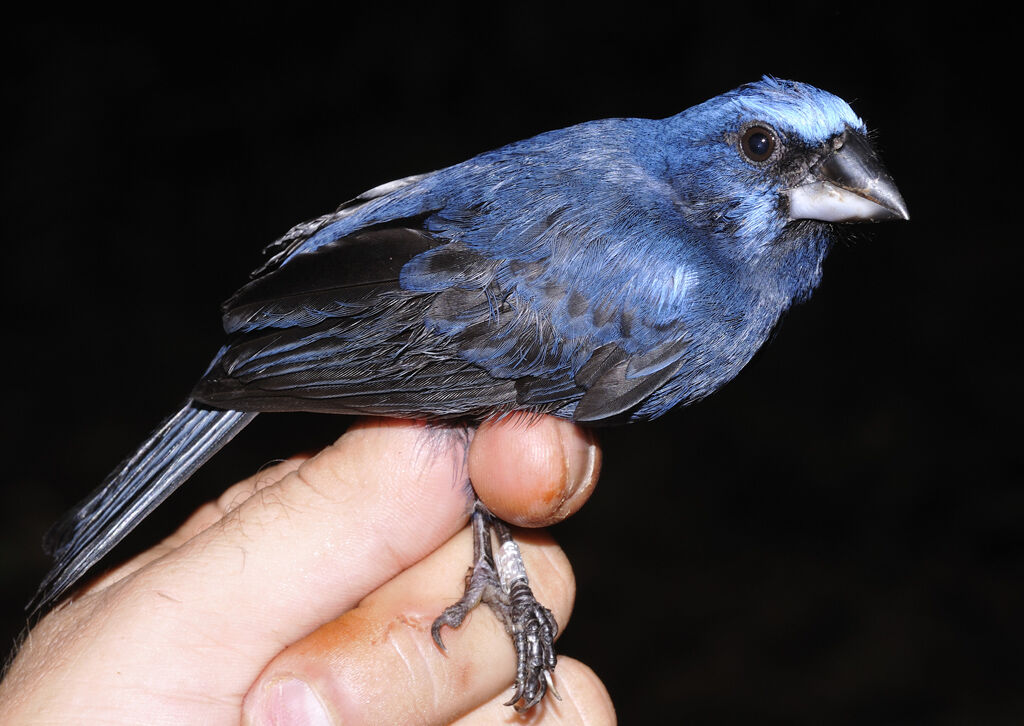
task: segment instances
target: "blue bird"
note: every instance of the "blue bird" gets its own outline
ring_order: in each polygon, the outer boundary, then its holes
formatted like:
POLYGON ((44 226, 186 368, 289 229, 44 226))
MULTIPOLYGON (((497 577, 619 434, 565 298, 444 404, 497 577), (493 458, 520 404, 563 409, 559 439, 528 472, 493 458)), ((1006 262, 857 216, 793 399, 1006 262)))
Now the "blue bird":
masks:
MULTIPOLYGON (((811 295, 842 223, 909 218, 904 201, 874 152, 863 122, 842 99, 808 85, 764 77, 666 119, 606 119, 548 132, 431 173, 411 176, 369 190, 324 216, 296 226, 267 248, 268 260, 222 307, 226 341, 180 411, 166 419, 93 493, 54 527, 46 542, 56 561, 37 593, 37 608, 52 603, 260 412, 308 411, 418 418, 468 424, 513 411, 540 412, 593 425, 646 420, 705 397, 733 378, 763 344, 787 308, 811 295)), ((474 511, 475 565, 465 596, 436 620, 432 635, 441 648, 441 627, 458 627, 474 604, 485 601, 503 621, 517 648, 518 668, 512 704, 523 710, 539 702, 550 685, 556 622, 534 598, 508 528, 478 503, 474 511), (502 546, 492 552, 492 534, 502 546)))

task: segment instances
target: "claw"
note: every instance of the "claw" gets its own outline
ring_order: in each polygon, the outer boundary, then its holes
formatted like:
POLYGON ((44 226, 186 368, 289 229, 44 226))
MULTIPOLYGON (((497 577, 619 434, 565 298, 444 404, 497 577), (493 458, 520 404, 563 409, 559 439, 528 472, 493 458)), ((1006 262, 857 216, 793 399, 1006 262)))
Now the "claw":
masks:
POLYGON ((550 670, 544 670, 544 677, 547 684, 547 687, 555 698, 560 701, 562 700, 560 695, 557 690, 554 684, 552 676, 550 670))
POLYGON ((433 623, 431 629, 432 638, 436 645, 443 653, 447 654, 447 649, 442 640, 441 633, 440 635, 441 628, 445 623, 441 621, 443 616, 436 619, 433 623))
POLYGON ((451 628, 456 629, 461 626, 467 614, 483 600, 483 586, 477 582, 487 580, 486 568, 476 567, 470 569, 466 576, 467 584, 465 593, 459 601, 448 607, 436 618, 431 627, 431 634, 435 643, 442 652, 447 653, 447 649, 442 640, 441 629, 446 625, 451 628), (477 570, 483 570, 480 574, 477 570))

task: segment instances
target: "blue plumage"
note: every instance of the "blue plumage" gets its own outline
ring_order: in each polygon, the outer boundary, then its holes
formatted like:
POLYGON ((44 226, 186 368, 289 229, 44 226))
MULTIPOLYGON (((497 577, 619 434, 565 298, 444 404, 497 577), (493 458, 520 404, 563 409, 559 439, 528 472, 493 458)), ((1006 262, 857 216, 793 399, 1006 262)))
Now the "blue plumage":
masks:
POLYGON ((478 421, 511 410, 533 410, 593 424, 649 419, 707 395, 735 376, 760 347, 787 308, 810 294, 819 281, 823 262, 840 222, 908 218, 902 199, 872 151, 863 123, 843 100, 811 86, 768 78, 731 91, 665 120, 608 119, 557 130, 489 152, 457 165, 376 187, 317 220, 298 225, 268 248, 268 262, 222 307, 227 340, 186 404, 53 533, 50 543, 57 559, 39 594, 44 604, 58 597, 257 412, 303 410, 478 421))

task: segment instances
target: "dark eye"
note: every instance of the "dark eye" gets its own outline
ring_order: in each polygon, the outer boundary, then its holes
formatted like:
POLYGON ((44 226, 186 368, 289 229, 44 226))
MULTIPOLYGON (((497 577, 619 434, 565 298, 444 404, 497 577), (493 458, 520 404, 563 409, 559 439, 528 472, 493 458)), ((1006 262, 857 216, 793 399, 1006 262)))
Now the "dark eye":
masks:
POLYGON ((777 144, 775 134, 771 129, 761 126, 753 126, 746 130, 741 139, 740 144, 742 151, 751 161, 758 162, 764 161, 770 157, 775 150, 777 144))

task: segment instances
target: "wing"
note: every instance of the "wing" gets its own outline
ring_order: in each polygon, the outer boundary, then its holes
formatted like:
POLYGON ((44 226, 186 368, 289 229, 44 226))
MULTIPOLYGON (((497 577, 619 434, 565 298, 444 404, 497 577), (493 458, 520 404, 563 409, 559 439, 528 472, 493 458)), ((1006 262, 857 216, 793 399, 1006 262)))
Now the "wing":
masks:
POLYGON ((623 179, 593 173, 597 147, 575 140, 588 164, 576 161, 556 137, 552 146, 509 147, 458 166, 381 187, 335 213, 296 228, 272 248, 272 261, 224 305, 224 323, 230 339, 192 395, 207 405, 246 411, 304 410, 434 418, 479 418, 514 409, 541 411, 589 422, 633 417, 642 404, 676 378, 685 365, 689 341, 679 308, 681 263, 664 251, 673 210, 654 209, 637 195, 639 172, 623 158, 606 161, 623 179))
POLYGON ((642 315, 626 307, 612 308, 557 286, 538 287, 540 298, 524 293, 530 266, 492 259, 414 227, 396 226, 363 231, 321 247, 254 281, 225 304, 225 325, 233 335, 193 393, 195 399, 212 406, 253 412, 298 410, 432 418, 482 418, 508 410, 542 411, 589 422, 612 420, 636 408, 680 371, 688 344, 685 336, 640 349, 639 341, 659 332, 640 322, 642 315), (514 265, 522 290, 501 285, 514 265), (573 331, 559 324, 566 315, 573 331))
POLYGON ((484 415, 490 408, 514 405, 514 382, 494 379, 487 371, 460 358, 451 342, 426 330, 424 321, 437 296, 407 293, 399 284, 401 268, 418 255, 447 241, 428 234, 417 219, 406 219, 364 229, 292 256, 280 267, 265 271, 224 304, 224 327, 232 335, 192 394, 197 400, 222 408, 250 411, 283 411, 296 410, 437 418, 484 415))

